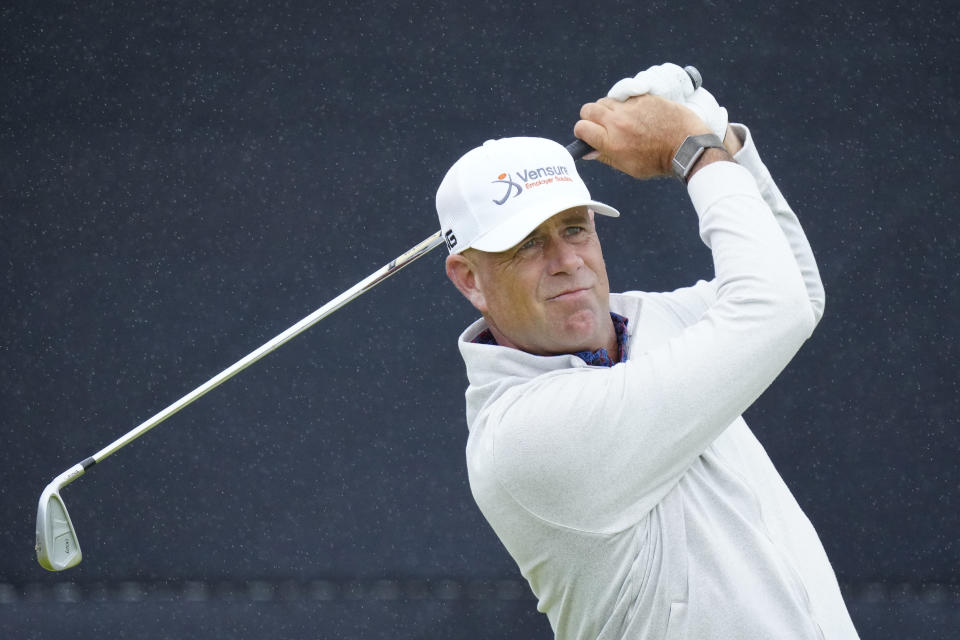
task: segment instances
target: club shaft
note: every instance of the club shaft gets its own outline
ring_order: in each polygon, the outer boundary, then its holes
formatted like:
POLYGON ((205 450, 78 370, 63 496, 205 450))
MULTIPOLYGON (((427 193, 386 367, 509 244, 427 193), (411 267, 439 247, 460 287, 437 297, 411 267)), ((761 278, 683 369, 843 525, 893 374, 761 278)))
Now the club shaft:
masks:
MULTIPOLYGON (((420 243, 339 295, 300 321, 188 393, 75 467, 62 474, 66 480, 61 487, 82 475, 87 468, 101 461, 138 438, 156 426, 298 335, 360 295, 367 291, 398 271, 443 243, 442 231, 437 231, 420 243)), ((565 147, 576 161, 594 149, 581 140, 575 139, 565 147)), ((686 71, 697 88, 701 83, 700 73, 693 67, 685 67, 686 71)))
MULTIPOLYGON (((437 232, 325 304, 315 311, 185 395, 92 456, 92 464, 101 461, 138 438, 156 426, 298 335, 343 306, 443 243, 441 232, 437 232)), ((81 474, 76 474, 71 481, 81 474)))
MULTIPOLYGON (((443 243, 442 232, 437 231, 420 243, 325 304, 309 315, 273 338, 145 421, 80 464, 85 469, 101 461, 138 438, 181 410, 312 326, 357 297, 361 295, 398 271, 443 243)), ((566 148, 575 159, 580 159, 593 148, 578 139, 574 139, 566 148)), ((71 478, 69 482, 82 475, 82 471, 71 478)))

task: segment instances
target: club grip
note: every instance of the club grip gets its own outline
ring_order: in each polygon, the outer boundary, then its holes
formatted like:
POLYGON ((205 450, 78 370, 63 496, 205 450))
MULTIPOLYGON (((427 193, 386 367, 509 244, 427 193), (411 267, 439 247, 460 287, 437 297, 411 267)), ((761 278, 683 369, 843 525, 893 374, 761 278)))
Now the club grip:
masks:
MULTIPOLYGON (((575 138, 572 142, 566 145, 566 149, 575 160, 580 160, 588 153, 594 150, 591 146, 579 139, 575 138)), ((702 77, 699 71, 694 66, 685 66, 684 70, 690 78, 693 84, 695 90, 702 86, 702 77)))
POLYGON ((593 150, 592 147, 585 142, 577 138, 575 138, 572 142, 566 145, 566 149, 575 160, 580 160, 588 153, 593 150))

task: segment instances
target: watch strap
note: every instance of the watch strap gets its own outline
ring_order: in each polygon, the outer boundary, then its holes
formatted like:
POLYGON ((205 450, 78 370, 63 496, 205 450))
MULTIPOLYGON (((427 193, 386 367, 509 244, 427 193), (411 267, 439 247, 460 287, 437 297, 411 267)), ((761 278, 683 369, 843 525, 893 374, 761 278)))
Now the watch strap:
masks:
POLYGON ((685 182, 691 170, 705 150, 711 148, 717 148, 724 149, 723 143, 717 135, 711 133, 688 136, 680 146, 672 160, 672 168, 675 175, 685 182))

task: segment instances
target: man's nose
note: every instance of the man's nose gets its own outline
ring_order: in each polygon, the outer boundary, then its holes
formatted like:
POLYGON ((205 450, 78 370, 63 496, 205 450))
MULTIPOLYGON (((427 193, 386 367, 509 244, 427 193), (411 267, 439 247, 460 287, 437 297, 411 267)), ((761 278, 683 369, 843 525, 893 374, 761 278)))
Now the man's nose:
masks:
POLYGON ((577 247, 562 238, 552 238, 547 247, 549 269, 552 274, 565 273, 572 273, 583 266, 584 262, 577 249, 577 247))

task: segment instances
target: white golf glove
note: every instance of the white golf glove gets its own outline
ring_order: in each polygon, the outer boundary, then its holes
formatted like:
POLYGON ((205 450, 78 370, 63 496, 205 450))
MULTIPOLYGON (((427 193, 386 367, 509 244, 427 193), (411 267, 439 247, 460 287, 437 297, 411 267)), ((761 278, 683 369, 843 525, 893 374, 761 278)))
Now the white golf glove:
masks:
POLYGON ((720 139, 724 139, 728 123, 727 110, 719 105, 715 98, 703 87, 695 89, 692 81, 684 69, 672 63, 653 66, 631 78, 625 78, 617 82, 608 93, 608 97, 624 102, 631 97, 648 93, 684 105, 696 113, 720 139))

